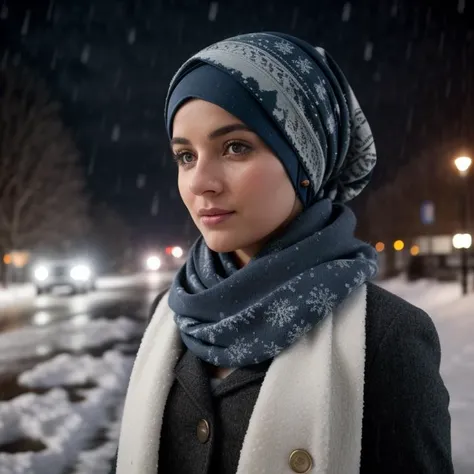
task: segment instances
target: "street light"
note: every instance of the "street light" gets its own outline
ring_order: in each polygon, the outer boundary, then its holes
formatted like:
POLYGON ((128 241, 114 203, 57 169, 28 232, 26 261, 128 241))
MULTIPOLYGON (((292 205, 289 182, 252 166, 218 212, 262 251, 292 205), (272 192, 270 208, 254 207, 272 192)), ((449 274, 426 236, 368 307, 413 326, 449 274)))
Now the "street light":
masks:
POLYGON ((461 156, 455 159, 455 165, 461 176, 462 177, 468 176, 467 175, 469 170, 472 164, 472 159, 469 157, 465 156, 461 156))
POLYGON ((461 254, 462 286, 463 295, 467 295, 468 289, 469 257, 469 250, 472 240, 467 246, 467 238, 470 226, 469 219, 469 186, 467 177, 472 164, 472 158, 465 156, 460 156, 453 161, 463 182, 463 194, 461 198, 461 217, 464 234, 462 234, 465 242, 463 245, 459 245, 459 236, 457 244, 460 248, 461 254))

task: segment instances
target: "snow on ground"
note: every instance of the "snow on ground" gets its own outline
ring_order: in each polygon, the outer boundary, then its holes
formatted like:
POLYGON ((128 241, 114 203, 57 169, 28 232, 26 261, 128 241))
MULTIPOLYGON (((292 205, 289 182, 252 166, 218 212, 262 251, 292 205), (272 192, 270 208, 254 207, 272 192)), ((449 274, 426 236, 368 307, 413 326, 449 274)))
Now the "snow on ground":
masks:
POLYGON ((474 458, 472 454, 474 450, 474 288, 472 294, 462 298, 459 283, 440 283, 426 280, 408 284, 402 277, 379 284, 382 286, 428 312, 436 325, 440 339, 442 352, 441 373, 451 396, 450 407, 452 422, 452 437, 453 457, 456 469, 456 474, 472 474, 474 470, 474 458))
MULTIPOLYGON (((0 403, 0 445, 24 438, 33 438, 45 444, 46 448, 39 452, 0 453, 0 474, 57 474, 64 472, 65 466, 75 465, 74 474, 107 474, 116 449, 124 394, 134 358, 121 353, 132 348, 128 341, 143 330, 142 326, 123 317, 113 320, 89 320, 83 316, 71 321, 13 331, 0 336, 0 366, 20 355, 36 354, 40 346, 46 352, 52 340, 56 343, 55 350, 62 348, 74 352, 74 347, 97 347, 112 341, 121 341, 99 359, 88 355, 60 354, 20 375, 19 382, 40 392, 23 394, 9 401, 0 403), (90 444, 100 429, 102 443, 90 444), (71 392, 84 398, 71 400, 71 392), (28 343, 32 340, 39 341, 39 345, 28 343)), ((438 283, 429 280, 409 283, 401 277, 380 283, 383 287, 422 308, 430 314, 438 330, 442 348, 442 375, 451 395, 453 457, 457 474, 473 474, 474 460, 471 455, 474 449, 474 295, 461 299, 459 284, 455 283, 438 283)))
MULTIPOLYGON (((21 395, 8 402, 0 403, 0 444, 6 444, 24 438, 39 440, 47 447, 39 452, 30 452, 10 454, 0 452, 0 474, 21 474, 25 473, 46 474, 61 474, 66 467, 73 465, 81 453, 100 428, 107 428, 118 414, 116 407, 122 403, 124 393, 133 363, 133 357, 124 355, 116 351, 109 351, 101 358, 95 358, 88 355, 76 356, 62 354, 22 374, 19 379, 21 384, 33 388, 52 388, 52 390, 40 395, 32 393, 21 395), (71 402, 67 392, 62 386, 81 385, 92 382, 96 387, 76 390, 76 394, 85 398, 81 401, 71 402)), ((79 459, 79 471, 91 474, 106 472, 115 453, 116 439, 112 439, 104 446, 94 452, 84 453, 79 459)), ((107 435, 116 437, 116 430, 108 429, 107 435)))
POLYGON ((461 287, 458 282, 440 283, 427 280, 421 280, 413 282, 407 282, 404 277, 399 277, 379 283, 379 285, 391 292, 400 296, 416 306, 420 307, 428 312, 433 309, 460 299, 461 297, 461 287))
POLYGON ((30 299, 34 297, 36 293, 34 286, 31 284, 19 284, 17 285, 11 285, 7 289, 0 287, 0 308, 15 303, 15 301, 21 300, 30 299))
POLYGON ((121 415, 123 401, 134 357, 125 355, 121 351, 137 350, 128 341, 139 336, 143 329, 143 324, 121 317, 112 321, 104 319, 92 320, 85 318, 39 327, 31 327, 0 334, 0 367, 6 368, 18 357, 27 358, 61 350, 73 351, 102 347, 118 340, 113 350, 106 351, 102 357, 93 357, 89 355, 60 354, 47 361, 38 364, 18 377, 18 385, 44 393, 26 393, 5 402, 0 402, 0 446, 24 439, 32 439, 44 444, 45 449, 35 452, 0 453, 0 474, 61 474, 67 466, 77 465, 74 474, 106 474, 110 468, 110 460, 114 457, 118 438, 118 421, 121 415), (98 448, 89 445, 100 430, 103 440, 98 448))
POLYGON ((91 320, 86 315, 78 314, 70 320, 42 326, 31 326, 18 330, 9 331, 0 334, 0 369, 8 368, 10 364, 21 359, 35 358, 39 356, 46 356, 62 350, 66 351, 75 352, 102 346, 113 341, 125 342, 134 337, 140 336, 143 331, 143 325, 122 316, 114 320, 101 319, 91 320))

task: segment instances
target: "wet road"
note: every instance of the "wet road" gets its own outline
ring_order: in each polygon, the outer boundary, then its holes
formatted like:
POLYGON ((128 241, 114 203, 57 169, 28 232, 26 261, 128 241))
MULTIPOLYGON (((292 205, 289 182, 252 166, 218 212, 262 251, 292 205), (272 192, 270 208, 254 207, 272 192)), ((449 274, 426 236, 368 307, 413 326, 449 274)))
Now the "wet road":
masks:
MULTIPOLYGON (((120 365, 111 365, 112 375, 120 374, 123 369, 127 356, 135 356, 144 330, 150 307, 156 295, 169 286, 173 276, 172 273, 103 278, 98 281, 97 290, 86 295, 69 295, 67 291, 60 291, 53 294, 36 296, 33 288, 24 287, 7 301, 0 301, 0 403, 9 408, 3 413, 13 413, 12 426, 0 424, 0 472, 46 472, 20 469, 20 458, 23 453, 38 458, 51 451, 46 438, 35 435, 35 430, 20 429, 23 424, 32 425, 32 415, 26 418, 19 406, 19 401, 29 394, 39 397, 29 399, 29 407, 35 407, 54 393, 57 387, 67 395, 67 401, 44 412, 33 420, 40 432, 51 430, 59 434, 63 421, 56 422, 55 410, 68 409, 68 420, 79 419, 77 413, 93 409, 97 412, 97 426, 88 423, 81 426, 81 433, 88 433, 86 448, 103 452, 112 449, 104 462, 108 463, 116 449, 112 425, 118 420, 117 394, 124 394, 126 377, 120 384, 102 385, 91 369, 92 361, 109 361, 118 360, 120 365), (24 374, 38 369, 43 366, 43 371, 35 383, 23 378, 24 374), (72 358, 73 365, 62 368, 61 364, 67 364, 68 357, 72 358), (82 380, 82 373, 89 373, 88 377, 82 380), (51 361, 56 361, 53 370, 51 365, 51 361), (123 359, 117 358, 117 354, 122 354, 123 359)), ((57 466, 55 471, 64 474, 76 474, 75 463, 80 461, 76 454, 69 459, 62 459, 64 469, 57 466)), ((67 439, 63 433, 63 446, 74 446, 72 433, 67 439)), ((65 456, 70 451, 63 450, 60 457, 65 456)))
MULTIPOLYGON (((107 330, 108 326, 104 326, 105 322, 119 319, 142 322, 146 320, 152 300, 161 290, 169 286, 173 275, 171 272, 153 275, 141 275, 123 278, 106 278, 99 280, 97 291, 83 295, 69 295, 67 291, 58 291, 53 294, 35 296, 32 289, 29 296, 24 296, 16 302, 0 307, 0 375, 7 373, 17 373, 29 367, 40 360, 46 359, 59 352, 89 353, 102 344, 94 340, 103 336, 96 331, 107 330), (94 326, 94 320, 101 323, 94 326)), ((109 334, 107 345, 112 345, 114 338, 113 334, 109 334)), ((115 325, 110 325, 110 331, 116 330, 115 325)), ((120 332, 115 339, 120 341, 120 332)))

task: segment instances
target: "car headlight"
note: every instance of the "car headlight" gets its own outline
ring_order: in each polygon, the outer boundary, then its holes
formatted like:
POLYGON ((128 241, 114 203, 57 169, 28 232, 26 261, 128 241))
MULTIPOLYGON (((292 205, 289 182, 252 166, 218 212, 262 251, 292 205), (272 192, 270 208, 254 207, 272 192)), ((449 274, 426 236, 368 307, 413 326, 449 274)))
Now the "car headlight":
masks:
POLYGON ((171 252, 174 257, 179 259, 180 258, 183 256, 183 250, 181 247, 177 246, 172 248, 171 252))
POLYGON ((48 278, 49 274, 48 270, 46 267, 42 266, 35 268, 34 275, 35 279, 39 281, 44 281, 48 278))
POLYGON ((146 265, 148 269, 154 271, 158 270, 161 266, 161 261, 159 257, 155 256, 149 256, 146 261, 146 265))
POLYGON ((76 265, 71 269, 70 274, 71 278, 78 281, 85 281, 91 278, 91 270, 88 266, 84 265, 76 265))

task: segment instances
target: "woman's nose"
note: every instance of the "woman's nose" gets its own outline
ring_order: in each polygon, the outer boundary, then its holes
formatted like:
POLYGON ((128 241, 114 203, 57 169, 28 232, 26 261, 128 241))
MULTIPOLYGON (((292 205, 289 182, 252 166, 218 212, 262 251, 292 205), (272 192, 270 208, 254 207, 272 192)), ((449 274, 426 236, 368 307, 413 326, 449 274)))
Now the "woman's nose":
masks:
POLYGON ((222 176, 219 169, 219 165, 212 160, 201 158, 190 171, 191 175, 189 186, 192 193, 196 195, 202 195, 208 192, 217 194, 221 192, 223 188, 222 176))

